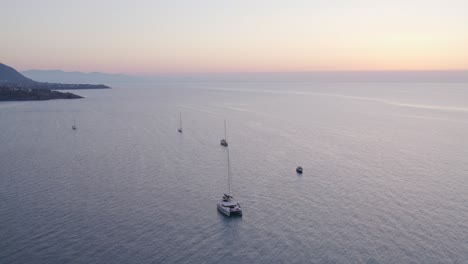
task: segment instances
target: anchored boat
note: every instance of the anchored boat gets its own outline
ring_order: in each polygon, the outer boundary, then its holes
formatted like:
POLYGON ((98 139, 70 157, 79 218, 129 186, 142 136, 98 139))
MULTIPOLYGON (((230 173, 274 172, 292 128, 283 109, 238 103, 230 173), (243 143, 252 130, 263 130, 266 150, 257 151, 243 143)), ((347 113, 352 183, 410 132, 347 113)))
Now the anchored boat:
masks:
POLYGON ((224 120, 224 137, 222 140, 221 138, 220 145, 227 147, 228 145, 227 141, 226 128, 226 120, 224 120))
POLYGON ((181 133, 183 132, 182 127, 182 119, 181 112, 178 114, 180 114, 179 117, 179 125, 178 132, 181 133))
POLYGON ((230 164, 229 149, 227 149, 227 163, 228 185, 228 193, 223 196, 221 200, 217 205, 218 210, 222 213, 228 216, 237 215, 242 216, 242 210, 240 204, 236 202, 231 192, 231 188, 232 182, 230 171, 230 164))

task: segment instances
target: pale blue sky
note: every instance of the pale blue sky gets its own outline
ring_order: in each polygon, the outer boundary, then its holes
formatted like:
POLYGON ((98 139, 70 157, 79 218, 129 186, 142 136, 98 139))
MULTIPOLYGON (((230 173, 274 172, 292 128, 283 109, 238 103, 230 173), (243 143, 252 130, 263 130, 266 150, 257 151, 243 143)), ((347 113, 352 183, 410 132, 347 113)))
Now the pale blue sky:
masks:
POLYGON ((138 1, 110 0, 91 1, 49 0, 34 1, 19 0, 11 1, 1 0, 0 20, 1 26, 0 61, 20 69, 54 69, 134 73, 234 71, 295 71, 318 70, 361 70, 468 69, 468 1, 456 0, 415 0, 373 1, 369 0, 291 1, 220 0, 206 1, 156 1, 142 0, 138 1))

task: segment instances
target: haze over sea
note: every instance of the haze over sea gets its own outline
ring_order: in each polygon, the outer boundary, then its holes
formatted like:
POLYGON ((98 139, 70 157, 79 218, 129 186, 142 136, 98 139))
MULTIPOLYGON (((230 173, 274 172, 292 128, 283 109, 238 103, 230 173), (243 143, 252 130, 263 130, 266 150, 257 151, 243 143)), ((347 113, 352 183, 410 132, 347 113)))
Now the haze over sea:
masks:
POLYGON ((114 85, 112 90, 81 90, 75 92, 87 98, 79 100, 56 100, 41 102, 0 102, 0 263, 339 263, 468 263, 468 84, 363 83, 259 82, 172 82, 168 83, 114 85), (227 189, 226 149, 219 145, 223 132, 223 119, 227 120, 234 194, 243 207, 243 218, 228 218, 216 211, 216 204, 227 189), (183 134, 177 133, 179 111, 183 117, 183 134), (297 175, 294 170, 300 164, 305 174, 297 175), (77 131, 70 129, 76 119, 77 131))

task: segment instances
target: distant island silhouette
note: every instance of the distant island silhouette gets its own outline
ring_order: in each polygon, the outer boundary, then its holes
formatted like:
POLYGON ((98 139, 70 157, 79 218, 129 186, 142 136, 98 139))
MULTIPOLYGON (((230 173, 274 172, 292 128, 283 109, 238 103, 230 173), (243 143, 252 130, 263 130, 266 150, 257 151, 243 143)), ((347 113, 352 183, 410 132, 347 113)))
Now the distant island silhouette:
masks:
POLYGON ((80 96, 69 92, 65 93, 52 90, 63 90, 96 89, 111 89, 107 86, 102 84, 68 84, 56 83, 38 82, 26 77, 13 68, 4 64, 0 63, 0 101, 32 100, 68 99, 73 99, 84 98, 80 96))
POLYGON ((149 77, 145 76, 135 76, 124 74, 117 74, 97 72, 79 72, 77 71, 69 72, 61 70, 27 70, 20 73, 31 79, 42 82, 65 83, 88 83, 92 84, 109 83, 136 83, 143 82, 152 81, 149 77))

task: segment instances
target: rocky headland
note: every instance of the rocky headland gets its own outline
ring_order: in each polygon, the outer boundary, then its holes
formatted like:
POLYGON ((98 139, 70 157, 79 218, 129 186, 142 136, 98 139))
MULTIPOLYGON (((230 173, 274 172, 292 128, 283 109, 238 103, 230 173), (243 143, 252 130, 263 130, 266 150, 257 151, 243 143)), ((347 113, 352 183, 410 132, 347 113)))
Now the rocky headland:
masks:
POLYGON ((58 90, 69 90, 92 89, 107 89, 111 88, 102 84, 64 84, 58 83, 38 82, 30 79, 24 76, 13 68, 4 64, 0 63, 0 101, 36 100, 65 99, 76 99, 84 97, 71 93, 55 91, 58 90))

